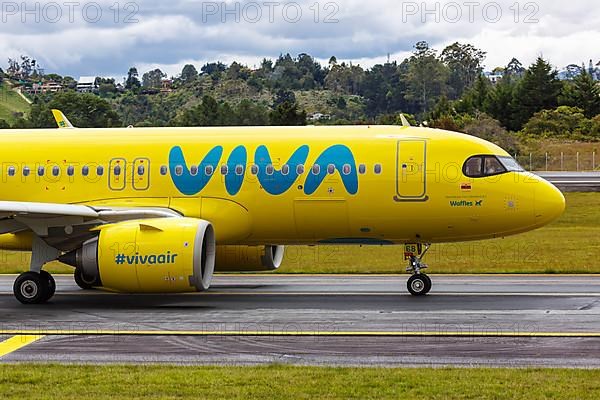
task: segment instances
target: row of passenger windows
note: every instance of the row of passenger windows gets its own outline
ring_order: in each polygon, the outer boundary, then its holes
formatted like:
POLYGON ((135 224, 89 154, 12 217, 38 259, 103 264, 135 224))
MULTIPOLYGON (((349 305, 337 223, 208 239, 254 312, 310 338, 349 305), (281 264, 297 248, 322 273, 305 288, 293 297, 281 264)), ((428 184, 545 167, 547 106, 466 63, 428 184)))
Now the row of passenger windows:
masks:
MULTIPOLYGON (((236 165, 231 172, 228 165, 221 165, 220 172, 223 175, 234 173, 239 176, 243 175, 245 171, 245 165, 236 165)), ((349 175, 353 172, 350 164, 344 164, 341 171, 343 175, 349 175)), ((204 167, 204 175, 209 176, 214 175, 214 167, 210 165, 204 167)), ((273 175, 275 172, 275 167, 270 164, 264 167, 266 175, 273 175)), ((289 175, 291 167, 285 163, 280 170, 281 174, 285 176, 289 175)), ((318 176, 321 172, 321 166, 316 164, 311 167, 311 173, 318 176)), ((258 175, 260 171, 260 167, 254 164, 250 166, 250 173, 253 175, 258 175)), ((334 174, 337 168, 334 164, 329 164, 326 169, 327 174, 334 174)), ((361 163, 358 168, 358 173, 362 175, 367 174, 367 166, 361 163)), ((179 176, 183 175, 184 168, 181 164, 175 167, 175 175, 179 176)), ((374 164, 374 174, 381 174, 383 169, 382 164, 374 164)), ((196 176, 199 172, 199 166, 193 165, 189 171, 192 176, 196 176)), ((305 165, 298 165, 296 168, 296 175, 302 175, 305 171, 305 165)), ((167 166, 162 166, 160 171, 162 175, 167 175, 168 171, 167 166)))
MULTIPOLYGON (((57 177, 61 174, 61 169, 58 165, 47 169, 42 166, 38 166, 36 171, 38 176, 44 176, 48 170, 51 175, 57 177)), ((81 169, 82 176, 88 176, 94 167, 84 166, 81 169)), ((67 176, 74 176, 76 171, 74 166, 67 166, 66 170, 67 176)), ((17 171, 16 167, 10 165, 7 170, 7 174, 10 176, 15 176, 17 171)), ((95 167, 95 173, 99 176, 104 175, 105 169, 102 165, 95 167)), ((26 177, 31 175, 31 168, 26 166, 22 168, 22 174, 26 177)), ((113 172, 115 176, 120 176, 122 172, 122 166, 114 166, 113 172)), ((137 167, 137 174, 141 176, 145 175, 145 166, 141 165, 137 167)))
MULTIPOLYGON (((58 165, 47 169, 43 166, 38 166, 36 172, 38 176, 44 176, 47 172, 57 178, 61 173, 61 169, 58 165)), ((223 175, 227 175, 232 172, 239 176, 243 175, 245 171, 245 166, 239 164, 229 172, 229 165, 222 165, 219 172, 223 175)), ((97 176, 103 176, 105 172, 105 168, 99 165, 95 167, 85 166, 81 167, 81 176, 88 176, 92 170, 95 170, 97 176)), ((350 164, 344 164, 341 171, 343 175, 349 175, 353 172, 350 164)), ((204 167, 204 175, 209 176, 214 175, 214 167, 209 165, 204 167)), ((273 175, 275 172, 275 167, 270 164, 264 167, 266 175, 273 175)), ((311 167, 311 173, 318 176, 321 172, 321 166, 316 164, 311 167)), ((250 171, 252 175, 258 175, 261 168, 257 165, 250 165, 250 171)), ((287 164, 282 166, 281 170, 281 174, 285 176, 289 175, 291 167, 287 164)), ((367 166, 361 163, 358 167, 358 173, 362 175, 367 174, 367 166)), ((382 173, 383 169, 382 164, 375 164, 373 169, 374 173, 378 175, 382 173)), ((113 167, 113 175, 120 176, 124 169, 118 165, 113 167)), ((74 176, 76 171, 75 166, 68 166, 65 173, 69 176, 74 176)), ((8 176, 15 176, 17 172, 17 168, 13 166, 9 166, 7 170, 8 176)), ((32 171, 30 167, 26 166, 22 168, 22 175, 26 177, 31 175, 32 171)), ((144 176, 146 172, 145 166, 139 165, 136 172, 138 176, 144 176)), ((175 175, 179 176, 183 175, 184 167, 178 164, 175 168, 175 175)), ((334 174, 336 171, 336 165, 330 164, 326 168, 327 174, 334 174)), ((190 174, 195 177, 199 172, 199 166, 195 165, 190 168, 190 174)), ((296 168, 296 173, 301 176, 305 171, 305 165, 298 165, 296 168)), ((163 176, 168 174, 168 167, 164 165, 160 167, 160 172, 163 176)))

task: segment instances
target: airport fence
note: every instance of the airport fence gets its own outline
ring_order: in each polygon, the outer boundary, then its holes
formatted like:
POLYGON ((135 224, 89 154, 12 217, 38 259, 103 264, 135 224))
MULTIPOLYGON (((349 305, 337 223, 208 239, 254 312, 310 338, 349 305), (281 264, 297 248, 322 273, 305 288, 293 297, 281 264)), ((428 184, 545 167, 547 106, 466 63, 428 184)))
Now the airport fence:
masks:
POLYGON ((566 171, 587 172, 600 171, 600 160, 597 153, 595 152, 580 152, 572 153, 562 152, 554 153, 548 152, 521 154, 515 154, 514 157, 524 168, 530 171, 566 171))

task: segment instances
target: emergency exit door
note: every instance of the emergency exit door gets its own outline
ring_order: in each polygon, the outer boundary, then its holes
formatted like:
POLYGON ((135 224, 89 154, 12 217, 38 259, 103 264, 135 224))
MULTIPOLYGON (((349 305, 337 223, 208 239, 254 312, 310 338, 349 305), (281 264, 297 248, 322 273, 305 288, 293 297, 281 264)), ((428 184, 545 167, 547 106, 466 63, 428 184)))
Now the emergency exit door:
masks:
POLYGON ((427 201, 426 166, 427 144, 425 140, 413 139, 415 140, 402 140, 397 142, 397 169, 396 190, 397 192, 396 201, 427 201))

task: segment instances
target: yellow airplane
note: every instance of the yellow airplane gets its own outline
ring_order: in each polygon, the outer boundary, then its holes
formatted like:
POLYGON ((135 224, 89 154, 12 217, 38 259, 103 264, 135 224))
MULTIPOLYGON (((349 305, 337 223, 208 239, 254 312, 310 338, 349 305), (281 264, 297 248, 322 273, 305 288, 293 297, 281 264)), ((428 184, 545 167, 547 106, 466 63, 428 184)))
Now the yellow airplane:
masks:
POLYGON ((32 251, 30 271, 19 275, 14 284, 14 296, 24 304, 45 303, 55 294, 55 279, 41 267, 54 259, 75 267, 74 277, 80 287, 130 293, 200 292, 208 289, 214 271, 265 271, 277 269, 281 263, 285 245, 353 244, 358 245, 405 245, 399 256, 408 260, 408 290, 414 295, 425 295, 431 290, 431 280, 424 272, 423 257, 431 243, 466 241, 503 237, 540 228, 562 215, 566 202, 560 191, 544 180, 524 171, 508 153, 495 145, 475 137, 439 130, 402 126, 169 128, 76 129, 60 111, 54 111, 60 130, 9 130, 1 132, 2 188, 0 206, 0 249, 32 251))

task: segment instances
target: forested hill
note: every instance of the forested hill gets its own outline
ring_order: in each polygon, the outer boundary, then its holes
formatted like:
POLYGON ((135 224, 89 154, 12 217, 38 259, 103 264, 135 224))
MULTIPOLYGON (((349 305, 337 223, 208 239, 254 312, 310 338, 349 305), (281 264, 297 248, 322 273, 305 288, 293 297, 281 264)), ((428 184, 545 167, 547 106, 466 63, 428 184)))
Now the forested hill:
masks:
POLYGON ((526 68, 516 59, 494 70, 493 79, 482 72, 486 53, 468 44, 455 43, 440 51, 430 48, 426 42, 419 42, 411 56, 400 62, 390 62, 367 69, 332 58, 323 66, 309 55, 281 55, 275 61, 266 59, 259 66, 251 68, 234 62, 228 66, 218 61, 199 67, 187 64, 177 76, 169 78, 158 69, 141 73, 132 66, 123 82, 97 77, 90 93, 81 93, 74 79, 56 74, 40 74, 27 56, 19 61, 9 60, 9 67, 0 73, 4 80, 30 94, 33 104, 29 113, 16 112, 8 118, 0 118, 0 127, 54 127, 50 108, 62 109, 75 124, 82 127, 135 126, 182 126, 269 125, 399 123, 398 113, 404 113, 417 122, 426 122, 431 126, 477 134, 510 147, 509 131, 542 136, 567 136, 587 140, 600 138, 600 88, 596 79, 600 77, 599 69, 578 68, 565 80, 559 80, 557 71, 542 57, 526 68), (36 81, 40 90, 31 89, 36 81))

